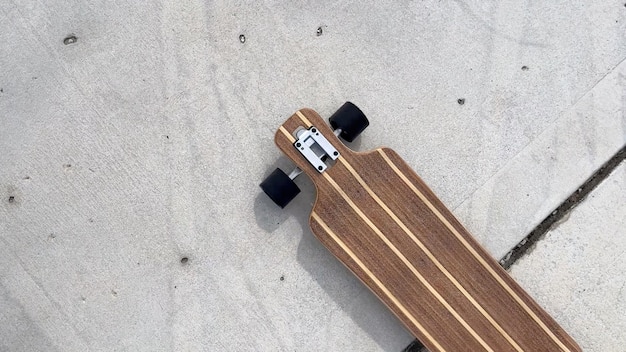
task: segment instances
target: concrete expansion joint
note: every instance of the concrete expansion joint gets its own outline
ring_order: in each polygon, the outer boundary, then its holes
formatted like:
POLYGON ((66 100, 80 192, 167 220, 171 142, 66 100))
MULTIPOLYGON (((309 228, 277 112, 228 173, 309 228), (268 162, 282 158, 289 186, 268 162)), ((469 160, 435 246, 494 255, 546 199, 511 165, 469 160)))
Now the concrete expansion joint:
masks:
POLYGON ((541 240, 548 231, 557 227, 568 220, 570 212, 579 204, 601 183, 610 175, 613 170, 626 159, 626 146, 624 146, 566 199, 522 240, 500 260, 500 264, 507 270, 519 259, 530 252, 536 243, 541 240))

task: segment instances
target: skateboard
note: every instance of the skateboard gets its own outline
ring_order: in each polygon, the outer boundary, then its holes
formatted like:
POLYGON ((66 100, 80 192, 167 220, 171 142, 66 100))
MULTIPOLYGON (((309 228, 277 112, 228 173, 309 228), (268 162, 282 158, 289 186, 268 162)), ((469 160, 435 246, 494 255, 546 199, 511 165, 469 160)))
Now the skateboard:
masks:
POLYGON ((351 143, 369 124, 367 118, 355 104, 348 102, 329 118, 330 126, 312 109, 301 109, 285 121, 275 134, 275 143, 282 152, 295 163, 296 167, 289 175, 277 168, 259 186, 279 207, 285 207, 300 191, 293 180, 302 173, 310 177, 316 187, 317 195, 309 220, 312 233, 390 309, 413 335, 430 351, 490 351, 494 352, 513 351, 582 351, 576 343, 508 274, 468 232, 405 161, 393 149, 381 148, 367 152, 354 152, 341 142, 339 137, 351 143))

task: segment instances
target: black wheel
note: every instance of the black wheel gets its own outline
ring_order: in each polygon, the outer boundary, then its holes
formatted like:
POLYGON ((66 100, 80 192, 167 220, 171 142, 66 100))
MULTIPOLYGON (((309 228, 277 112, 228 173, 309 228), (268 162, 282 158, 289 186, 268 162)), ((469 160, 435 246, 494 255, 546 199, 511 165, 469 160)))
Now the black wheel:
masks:
POLYGON ((359 136, 369 125, 369 121, 363 113, 357 106, 350 102, 346 102, 329 118, 330 124, 333 129, 341 129, 340 135, 345 141, 351 142, 359 136))
POLYGON ((277 168, 259 185, 265 193, 274 201, 274 203, 283 208, 300 193, 300 190, 293 180, 281 170, 277 168))
POLYGON ((405 348, 402 352, 419 352, 423 350, 424 348, 423 344, 418 340, 416 338, 410 345, 405 348))

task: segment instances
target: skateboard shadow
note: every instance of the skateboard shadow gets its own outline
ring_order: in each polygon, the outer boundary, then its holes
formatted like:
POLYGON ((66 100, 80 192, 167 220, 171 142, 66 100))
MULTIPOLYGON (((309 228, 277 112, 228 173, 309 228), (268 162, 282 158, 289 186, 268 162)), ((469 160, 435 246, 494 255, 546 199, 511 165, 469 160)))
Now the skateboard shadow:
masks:
MULTIPOLYGON (((296 260, 335 303, 354 322, 377 344, 381 351, 398 352, 410 344, 413 338, 404 328, 400 322, 371 291, 366 288, 348 269, 325 248, 313 234, 309 226, 309 217, 316 197, 314 185, 308 177, 302 176, 296 180, 301 192, 289 205, 282 209, 277 206, 260 190, 255 200, 254 209, 257 224, 263 229, 269 233, 278 229, 285 220, 291 217, 297 220, 302 229, 303 236, 298 246, 296 260)), ((287 157, 282 157, 268 168, 264 175, 271 173, 278 166, 288 173, 293 167, 287 157)), ((353 149, 357 149, 355 145, 360 145, 360 137, 355 142, 348 145, 353 149)), ((309 317, 316 321, 323 321, 328 317, 309 317)), ((350 334, 346 332, 346 339, 351 339, 350 334)))

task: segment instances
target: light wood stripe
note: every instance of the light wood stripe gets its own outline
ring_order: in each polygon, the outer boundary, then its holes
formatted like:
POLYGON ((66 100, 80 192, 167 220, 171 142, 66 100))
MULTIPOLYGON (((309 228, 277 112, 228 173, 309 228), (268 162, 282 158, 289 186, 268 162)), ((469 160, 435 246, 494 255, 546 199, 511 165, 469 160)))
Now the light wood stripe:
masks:
POLYGON ((541 327, 559 346, 559 347, 565 351, 571 351, 560 340, 530 308, 495 271, 484 259, 467 241, 456 229, 418 189, 415 186, 398 168, 382 149, 378 149, 378 151, 393 170, 429 208, 439 219, 471 253, 490 273, 499 283, 514 299, 541 327))
POLYGON ((398 300, 366 266, 347 246, 325 223, 315 212, 311 212, 311 216, 332 238, 343 250, 369 277, 385 294, 398 308, 424 335, 427 339, 441 351, 445 351, 444 349, 408 311, 398 300))
POLYGON ((286 130, 284 126, 281 125, 279 129, 289 140, 292 143, 296 141, 295 137, 286 130))
POLYGON ((359 216, 378 236, 394 253, 411 271, 430 292, 465 328, 487 351, 494 351, 481 337, 440 294, 432 286, 423 276, 397 248, 361 210, 350 198, 336 182, 326 173, 322 173, 323 176, 359 216))
POLYGON ((299 109, 296 113, 299 118, 305 123, 307 127, 311 127, 312 125, 310 121, 303 115, 299 109))
POLYGON ((516 350, 522 352, 523 350, 512 338, 494 319, 454 277, 441 263, 432 253, 397 216, 372 190, 348 162, 342 156, 338 160, 344 165, 357 181, 366 191, 385 211, 420 248, 437 267, 472 304, 505 338, 516 350))

